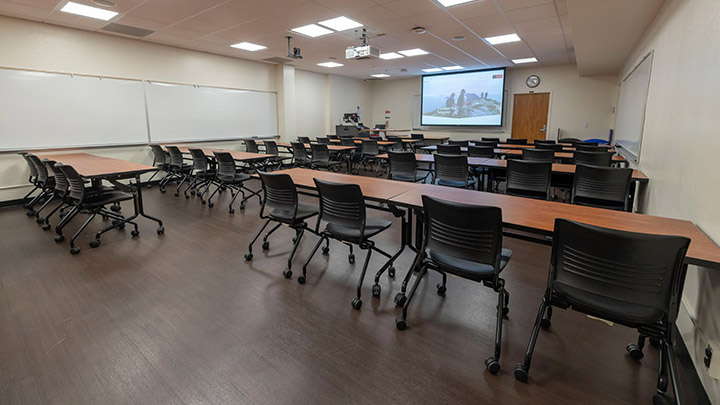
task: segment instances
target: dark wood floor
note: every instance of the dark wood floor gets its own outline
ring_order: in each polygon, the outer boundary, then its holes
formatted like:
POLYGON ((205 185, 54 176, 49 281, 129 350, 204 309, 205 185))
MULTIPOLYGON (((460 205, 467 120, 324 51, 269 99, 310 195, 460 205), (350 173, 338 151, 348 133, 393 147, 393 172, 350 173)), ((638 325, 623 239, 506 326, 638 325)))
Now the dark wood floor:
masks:
MULTIPOLYGON (((347 264, 347 247, 333 242, 329 257, 319 255, 313 260, 306 286, 281 276, 293 231, 281 229, 271 239, 271 250, 263 253, 258 244, 251 265, 242 259, 249 241, 260 224, 257 199, 249 203, 247 211, 228 214, 223 196, 213 209, 153 188, 145 192, 147 211, 165 220, 166 235, 157 236, 153 222, 141 221, 141 236, 132 239, 129 229, 107 233, 100 248, 90 250, 91 231, 78 240, 83 250, 78 256, 69 255, 67 243, 55 244, 51 232, 44 232, 18 207, 0 209, 0 403, 137 403, 325 403, 650 403, 656 380, 657 352, 650 348, 641 362, 630 360, 623 347, 637 338, 632 330, 606 324, 569 311, 556 311, 551 331, 541 332, 528 384, 516 382, 511 372, 523 354, 546 280, 550 247, 507 238, 503 243, 515 253, 504 274, 511 297, 509 319, 505 324, 502 370, 497 377, 485 372, 483 361, 493 350, 496 297, 490 290, 472 282, 451 277, 445 299, 435 294, 436 273, 421 285, 410 312, 407 331, 396 331, 394 321, 399 312, 392 300, 413 257, 407 252, 399 259, 397 279, 382 278, 382 297, 373 300, 367 280, 362 310, 354 311, 350 304, 365 253, 358 252, 356 265, 347 264)), ((398 221, 376 240, 391 251, 399 245, 398 221)), ((294 264, 299 268, 316 238, 307 234, 294 264)), ((383 261, 378 256, 370 262, 375 270, 383 261)), ((389 217, 386 213, 371 211, 371 215, 389 217)), ((101 219, 88 229, 100 229, 101 219)))

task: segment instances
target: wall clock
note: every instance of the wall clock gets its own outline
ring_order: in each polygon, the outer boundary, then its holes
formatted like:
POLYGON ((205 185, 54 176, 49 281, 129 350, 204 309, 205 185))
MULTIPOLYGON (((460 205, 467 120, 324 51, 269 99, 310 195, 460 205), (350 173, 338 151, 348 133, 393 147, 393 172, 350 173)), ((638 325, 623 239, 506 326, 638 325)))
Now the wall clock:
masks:
POLYGON ((532 75, 528 77, 526 81, 526 85, 531 88, 533 88, 537 87, 540 83, 540 78, 536 75, 532 75))

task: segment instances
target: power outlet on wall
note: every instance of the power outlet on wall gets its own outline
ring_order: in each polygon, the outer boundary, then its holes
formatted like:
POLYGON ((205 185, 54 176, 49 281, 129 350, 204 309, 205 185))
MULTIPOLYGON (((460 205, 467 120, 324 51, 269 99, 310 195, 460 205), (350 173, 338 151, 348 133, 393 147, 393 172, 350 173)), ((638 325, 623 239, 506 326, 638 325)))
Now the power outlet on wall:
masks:
POLYGON ((710 341, 706 350, 705 356, 707 360, 705 363, 708 368, 708 373, 711 378, 718 380, 720 380, 720 360, 716 359, 713 362, 712 359, 714 353, 716 358, 720 352, 720 341, 710 341))

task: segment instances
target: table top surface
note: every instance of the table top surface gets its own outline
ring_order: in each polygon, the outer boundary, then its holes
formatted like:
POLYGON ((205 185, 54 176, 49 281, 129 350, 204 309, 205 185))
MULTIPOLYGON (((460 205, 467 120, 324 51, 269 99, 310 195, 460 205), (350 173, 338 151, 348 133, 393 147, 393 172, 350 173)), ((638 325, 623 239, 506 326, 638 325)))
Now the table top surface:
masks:
MULTIPOLYGON (((393 145, 397 142, 381 140, 377 140, 378 145, 385 146, 393 145)), ((363 139, 359 139, 353 138, 354 139, 354 143, 360 145, 362 144, 363 139)), ((329 141, 333 143, 339 143, 342 142, 338 139, 330 139, 329 141)), ((374 140, 372 139, 364 139, 367 140, 374 140)))
POLYGON ((214 157, 214 152, 227 152, 231 154, 234 159, 240 161, 263 160, 272 157, 272 155, 261 154, 257 153, 252 153, 240 151, 232 150, 228 150, 213 148, 194 148, 186 146, 178 146, 179 150, 183 153, 189 153, 189 149, 198 149, 202 150, 205 155, 209 157, 214 157))
MULTIPOLYGON (((506 149, 535 149, 535 145, 531 144, 517 144, 497 143, 498 147, 506 149)), ((568 146, 563 145, 563 151, 567 152, 571 152, 576 151, 576 148, 570 145, 568 146)), ((615 152, 614 148, 610 146, 607 147, 599 146, 609 152, 615 152)))
MULTIPOLYGON (((329 152, 330 151, 345 151, 354 150, 358 148, 355 146, 344 146, 331 144, 327 144, 329 152)), ((285 142, 281 142, 277 144, 278 146, 288 148, 292 148, 292 147, 291 143, 285 142)), ((306 149, 311 149, 311 144, 307 143, 304 144, 304 145, 306 149)))
POLYGON ((86 153, 69 153, 67 154, 52 154, 39 156, 40 159, 46 159, 71 166, 82 176, 87 178, 123 175, 139 174, 157 170, 156 167, 119 159, 104 157, 86 153))
MULTIPOLYGON (((495 151, 496 154, 507 155, 522 155, 522 149, 509 149, 502 147, 504 148, 496 148, 495 151)), ((573 159, 573 152, 555 152, 555 157, 559 159, 573 159)), ((626 160, 623 156, 619 155, 613 155, 612 160, 614 162, 626 162, 626 160)), ((421 148, 424 150, 433 151, 437 151, 437 145, 431 145, 421 148)), ((467 147, 462 146, 461 149, 462 152, 467 152, 467 147)))

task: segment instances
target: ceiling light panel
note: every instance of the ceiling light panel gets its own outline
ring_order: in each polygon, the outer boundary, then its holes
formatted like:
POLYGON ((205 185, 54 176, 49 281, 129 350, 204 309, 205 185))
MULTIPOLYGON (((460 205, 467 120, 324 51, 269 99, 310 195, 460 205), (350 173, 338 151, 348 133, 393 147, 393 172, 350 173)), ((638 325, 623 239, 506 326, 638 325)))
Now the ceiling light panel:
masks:
POLYGON ((323 63, 319 63, 316 65, 329 68, 341 67, 345 65, 339 63, 333 62, 325 62, 323 63))
POLYGON ((231 47, 243 50, 250 51, 257 51, 262 50, 268 48, 265 46, 251 43, 247 42, 242 42, 237 44, 231 45, 231 47))
POLYGON ((333 31, 315 24, 310 24, 308 25, 291 29, 294 32, 306 36, 314 38, 334 33, 333 31))
POLYGON ((532 58, 513 59, 512 61, 514 64, 518 64, 529 63, 537 62, 537 59, 534 57, 530 57, 532 58))
POLYGON ((380 78, 386 78, 391 76, 387 74, 374 74, 370 76, 373 76, 371 77, 380 78))
POLYGON ((488 37, 484 39, 492 45, 494 45, 521 41, 521 38, 515 33, 511 34, 503 35, 500 36, 490 37, 488 37))
POLYGON ((402 51, 399 51, 399 53, 405 56, 410 57, 415 56, 424 55, 428 54, 428 52, 424 50, 417 48, 415 49, 406 50, 402 51))
POLYGON ((444 71, 440 68, 430 68, 426 69, 422 69, 423 72, 428 73, 433 73, 440 72, 444 71))
POLYGON ((394 59, 403 58, 404 56, 399 54, 395 52, 390 52, 388 53, 380 54, 380 58, 386 60, 390 60, 394 59))
POLYGON ((318 24, 336 31, 344 31, 364 26, 362 24, 346 17, 342 16, 335 18, 319 22, 318 24))
POLYGON ((449 66, 445 67, 440 68, 445 71, 450 71, 461 70, 464 68, 461 66, 449 66))
POLYGON ((72 2, 68 2, 61 10, 63 12, 101 20, 107 21, 113 18, 119 14, 115 11, 100 9, 101 8, 92 7, 72 2))
POLYGON ((437 1, 445 7, 449 7, 457 5, 472 2, 477 0, 439 0, 437 1))

